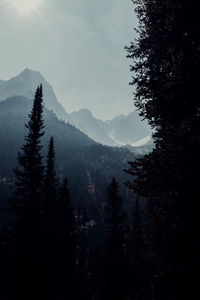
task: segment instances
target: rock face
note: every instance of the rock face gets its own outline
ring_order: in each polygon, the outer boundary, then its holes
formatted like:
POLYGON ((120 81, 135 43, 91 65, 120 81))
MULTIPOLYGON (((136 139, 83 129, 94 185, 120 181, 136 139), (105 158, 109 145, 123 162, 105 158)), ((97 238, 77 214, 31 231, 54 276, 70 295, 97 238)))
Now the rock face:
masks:
POLYGON ((59 119, 71 124, 75 126, 95 141, 108 146, 116 146, 133 145, 139 141, 151 136, 152 132, 150 127, 146 121, 142 121, 140 115, 135 111, 127 115, 120 115, 109 121, 103 121, 94 117, 91 112, 86 109, 83 109, 77 112, 67 113, 63 107, 59 102, 51 86, 38 71, 34 71, 26 68, 23 72, 7 81, 0 80, 0 101, 12 96, 22 96, 33 100, 34 93, 38 85, 42 83, 44 95, 44 102, 47 109, 54 112, 59 119))
POLYGON ((110 132, 115 140, 118 141, 123 144, 130 144, 130 145, 134 144, 139 141, 152 135, 152 131, 151 128, 147 122, 147 121, 142 120, 142 119, 137 111, 134 111, 123 117, 122 116, 111 120, 109 125, 108 132, 110 132), (111 127, 111 132, 110 130, 111 127))
POLYGON ((104 126, 104 122, 95 118, 90 111, 86 110, 87 109, 83 109, 77 112, 74 112, 70 114, 73 124, 78 128, 84 132, 91 138, 96 141, 101 143, 102 144, 110 146, 117 146, 117 143, 113 140, 105 129, 104 126))
POLYGON ((29 69, 25 69, 24 71, 15 77, 12 78, 7 81, 0 81, 0 101, 12 96, 23 96, 32 100, 36 89, 38 85, 43 84, 44 102, 46 107, 56 113, 58 118, 66 121, 70 121, 70 116, 66 112, 62 106, 58 101, 54 92, 50 85, 38 71, 34 71, 29 69))
POLYGON ((137 111, 132 112, 127 115, 120 115, 111 120, 107 121, 103 121, 95 118, 90 111, 85 109, 70 114, 73 124, 78 128, 84 132, 90 137, 96 141, 106 145, 113 146, 123 146, 128 144, 133 145, 139 143, 139 145, 144 144, 151 139, 152 131, 150 127, 147 122, 142 120, 137 111))

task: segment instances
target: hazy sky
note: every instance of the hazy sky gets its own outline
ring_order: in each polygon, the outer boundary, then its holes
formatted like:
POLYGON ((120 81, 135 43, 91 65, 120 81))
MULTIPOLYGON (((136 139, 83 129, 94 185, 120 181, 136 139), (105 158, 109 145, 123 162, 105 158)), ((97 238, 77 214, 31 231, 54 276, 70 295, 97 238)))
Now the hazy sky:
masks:
POLYGON ((18 74, 25 68, 39 70, 52 86, 59 100, 68 112, 86 107, 93 112, 95 116, 104 119, 109 119, 118 114, 127 113, 133 109, 133 88, 128 85, 131 78, 129 67, 130 62, 126 57, 124 46, 134 39, 134 28, 137 22, 131 0, 0 0, 0 39, 1 43, 0 52, 0 79, 7 79, 18 74))

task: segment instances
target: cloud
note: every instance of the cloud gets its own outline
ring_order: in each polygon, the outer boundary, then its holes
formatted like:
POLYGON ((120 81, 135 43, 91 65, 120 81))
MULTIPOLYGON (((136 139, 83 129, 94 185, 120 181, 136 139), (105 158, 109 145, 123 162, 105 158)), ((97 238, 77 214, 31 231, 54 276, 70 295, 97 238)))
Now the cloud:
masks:
POLYGON ((43 0, 41 11, 26 18, 20 18, 6 5, 4 0, 4 4, 0 3, 0 34, 1 42, 0 55, 1 69, 0 78, 5 79, 15 75, 26 67, 39 70, 52 85, 59 99, 68 111, 76 110, 84 107, 90 109, 96 116, 106 119, 120 113, 125 113, 133 109, 132 90, 128 85, 131 78, 129 70, 129 65, 124 48, 134 37, 133 28, 137 23, 131 0, 43 0))

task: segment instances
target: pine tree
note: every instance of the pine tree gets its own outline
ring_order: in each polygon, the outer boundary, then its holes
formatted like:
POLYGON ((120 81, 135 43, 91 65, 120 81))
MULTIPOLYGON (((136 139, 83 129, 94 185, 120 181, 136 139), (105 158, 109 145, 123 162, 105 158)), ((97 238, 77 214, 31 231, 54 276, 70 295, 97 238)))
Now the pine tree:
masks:
POLYGON ((69 190, 67 178, 64 178, 64 180, 60 188, 60 195, 58 209, 58 236, 59 242, 61 246, 60 251, 61 249, 62 255, 60 256, 66 256, 67 261, 65 262, 69 265, 67 267, 69 274, 68 272, 68 276, 73 276, 75 260, 75 223, 74 212, 73 207, 71 203, 71 199, 70 190, 69 190))
POLYGON ((75 221, 73 208, 71 202, 70 190, 69 190, 67 178, 64 178, 64 180, 60 187, 59 197, 58 202, 57 217, 58 219, 57 228, 58 262, 58 278, 59 284, 58 282, 59 291, 61 298, 59 299, 66 299, 67 296, 70 299, 75 299, 77 291, 75 287, 75 270, 76 248, 75 225, 75 221))
POLYGON ((107 189, 106 215, 106 234, 107 232, 105 255, 105 269, 104 274, 105 286, 105 290, 104 299, 125 299, 126 297, 125 285, 126 277, 125 267, 124 250, 124 227, 123 225, 124 215, 122 212, 122 203, 123 199, 119 195, 119 186, 117 182, 114 177, 111 182, 107 189))
POLYGON ((21 148, 21 152, 18 153, 18 165, 15 170, 16 180, 15 184, 16 188, 15 196, 10 200, 10 204, 15 216, 16 222, 13 223, 11 230, 15 237, 11 240, 14 245, 14 261, 15 281, 13 284, 17 288, 15 296, 21 299, 26 299, 28 294, 29 299, 34 298, 34 293, 37 293, 38 284, 39 276, 36 275, 38 273, 39 253, 39 239, 40 235, 39 231, 40 223, 40 217, 41 195, 43 180, 44 166, 43 168, 41 149, 42 151, 41 138, 44 133, 44 124, 42 115, 43 111, 43 100, 42 85, 37 88, 33 103, 33 107, 29 117, 29 121, 25 125, 27 129, 27 133, 25 137, 25 143, 21 148), (35 289, 33 289, 33 284, 35 275, 36 276, 38 280, 35 281, 35 289))
POLYGON ((64 232, 68 232, 68 235, 71 236, 71 233, 74 232, 74 215, 73 208, 71 202, 71 197, 67 178, 64 178, 64 180, 60 188, 60 201, 59 199, 60 205, 60 214, 62 217, 60 220, 60 225, 61 223, 64 232))
POLYGON ((86 264, 87 255, 86 242, 86 225, 87 213, 86 209, 81 209, 79 205, 79 207, 77 213, 77 251, 77 272, 76 281, 79 282, 78 288, 77 291, 77 298, 86 299, 88 299, 88 272, 86 264))
POLYGON ((133 299, 145 299, 145 296, 147 292, 146 289, 146 275, 145 271, 144 254, 144 249, 143 230, 142 226, 141 213, 140 209, 138 196, 136 194, 135 207, 133 213, 132 227, 131 234, 131 243, 129 251, 130 251, 131 261, 131 275, 129 279, 130 290, 133 297, 133 299))
POLYGON ((43 182, 44 167, 42 161, 43 158, 41 152, 42 148, 41 143, 41 138, 44 134, 44 122, 42 116, 43 110, 43 106, 42 102, 43 100, 42 85, 37 88, 34 99, 33 106, 31 113, 29 116, 29 121, 25 125, 28 131, 25 137, 25 143, 18 154, 18 166, 15 170, 16 180, 16 195, 23 201, 29 202, 30 207, 35 205, 34 202, 40 198, 41 187, 43 182))
POLYGON ((200 24, 197 12, 197 1, 167 0, 161 1, 134 0, 139 21, 138 39, 127 48, 129 57, 133 62, 131 70, 134 74, 131 84, 136 85, 135 103, 142 116, 148 119, 149 123, 155 128, 155 150, 142 158, 130 163, 128 173, 137 178, 133 183, 129 183, 129 187, 149 199, 147 204, 149 227, 148 241, 151 246, 151 256, 153 267, 151 266, 153 299, 177 299, 191 296, 193 290, 197 284, 198 270, 200 266, 200 261, 198 257, 199 245, 199 224, 197 212, 198 200, 200 193, 198 179, 195 174, 198 170, 200 165, 199 155, 200 147, 198 129, 200 124, 199 111, 200 107, 198 97, 199 76, 198 75, 200 63, 198 30, 200 24))
POLYGON ((57 234, 58 212, 58 186, 55 169, 55 159, 54 140, 52 136, 49 142, 47 154, 45 170, 44 175, 43 196, 41 210, 41 225, 42 235, 41 244, 42 252, 41 254, 42 260, 41 272, 43 272, 43 293, 50 299, 56 297, 58 292, 57 281, 57 271, 58 255, 57 251, 58 243, 57 234))
POLYGON ((55 229, 56 215, 56 208, 58 204, 58 186, 55 169, 55 158, 54 141, 53 137, 51 137, 49 142, 48 149, 44 179, 44 188, 43 195, 44 193, 43 205, 44 221, 46 224, 47 230, 51 231, 55 229))

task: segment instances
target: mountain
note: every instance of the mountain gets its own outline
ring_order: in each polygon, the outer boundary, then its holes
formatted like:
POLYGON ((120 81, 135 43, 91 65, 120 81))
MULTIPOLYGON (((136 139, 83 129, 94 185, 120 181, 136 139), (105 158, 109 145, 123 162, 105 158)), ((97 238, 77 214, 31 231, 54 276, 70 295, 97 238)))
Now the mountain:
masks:
POLYGON ((77 112, 74 112, 70 114, 73 124, 78 128, 84 132, 90 137, 96 141, 106 145, 115 146, 133 145, 134 146, 140 146, 144 144, 149 140, 151 140, 152 131, 150 127, 147 122, 142 120, 137 111, 132 112, 127 115, 120 115, 111 120, 105 121, 100 120, 94 117, 90 111, 84 109, 77 112))
POLYGON ((98 123, 89 111, 85 109, 78 112, 70 113, 72 114, 67 113, 59 102, 51 86, 38 71, 34 71, 29 69, 26 69, 18 75, 12 78, 7 81, 1 80, 0 83, 0 101, 14 95, 23 96, 27 98, 33 99, 34 93, 38 85, 42 83, 43 84, 44 102, 45 106, 56 114, 58 118, 76 126, 80 130, 85 133, 91 138, 98 142, 111 146, 117 145, 116 144, 99 125, 98 123))
MULTIPOLYGON (((151 137, 152 133, 152 132, 151 128, 146 120, 142 120, 142 119, 137 111, 134 111, 125 116, 121 115, 107 122, 105 129, 108 134, 117 142, 124 145, 127 144, 131 145, 145 138, 150 137, 151 137)), ((145 139, 144 142, 145 144, 145 139)))
POLYGON ((94 117, 91 112, 86 109, 83 109, 77 112, 67 113, 63 107, 59 102, 51 86, 38 71, 34 71, 29 69, 26 69, 18 75, 6 81, 4 80, 0 80, 0 101, 12 96, 23 96, 32 100, 37 86, 42 83, 43 84, 44 102, 47 109, 53 111, 59 119, 71 124, 75 126, 95 141, 108 146, 123 146, 127 144, 131 145, 151 135, 151 130, 146 121, 142 121, 137 112, 135 111, 127 115, 120 115, 109 121, 103 121, 94 117))
MULTIPOLYGON (((68 177, 72 193, 73 201, 81 205, 88 200, 91 196, 89 187, 93 186, 95 191, 92 195, 93 199, 95 198, 99 205, 106 196, 106 187, 114 174, 119 182, 123 183, 127 179, 126 174, 122 170, 127 167, 127 160, 134 160, 137 156, 126 149, 104 146, 95 142, 86 135, 72 125, 68 124, 58 119, 54 113, 45 108, 44 112, 45 132, 42 142, 44 146, 43 155, 46 156, 48 142, 51 136, 54 136, 56 157, 56 165, 57 173, 59 178, 68 177)), ((24 125, 30 112, 32 105, 32 101, 27 98, 19 96, 14 96, 0 102, 0 139, 1 143, 0 152, 0 199, 8 193, 2 186, 7 188, 13 185, 13 168, 15 168, 17 161, 17 153, 24 142, 24 137, 26 129, 24 125)))
POLYGON ((117 144, 113 141, 99 124, 98 120, 93 117, 92 113, 85 109, 78 112, 74 112, 70 114, 65 111, 65 110, 59 102, 51 86, 38 71, 34 71, 29 69, 26 69, 18 75, 8 80, 9 81, 0 80, 0 101, 12 96, 22 96, 33 100, 34 93, 38 85, 42 83, 43 87, 44 99, 44 103, 47 108, 55 113, 59 119, 74 125, 83 132, 96 141, 106 145, 113 146, 117 144))
POLYGON ((44 102, 46 107, 56 113, 57 117, 62 120, 70 121, 70 117, 60 103, 59 103, 53 90, 49 83, 46 81, 39 71, 35 71, 28 69, 26 69, 18 75, 6 81, 0 80, 0 101, 12 96, 23 96, 32 100, 36 89, 39 84, 43 83, 44 102))
POLYGON ((117 144, 109 135, 105 130, 103 126, 104 122, 95 118, 90 111, 86 109, 79 110, 81 111, 71 113, 70 115, 72 120, 73 120, 72 123, 78 128, 85 133, 91 138, 96 141, 101 143, 102 144, 110 146, 116 146, 117 144))
POLYGON ((122 114, 120 115, 119 115, 113 118, 112 120, 108 120, 104 122, 104 130, 109 133, 113 132, 119 125, 121 121, 125 119, 126 117, 126 116, 122 114))

